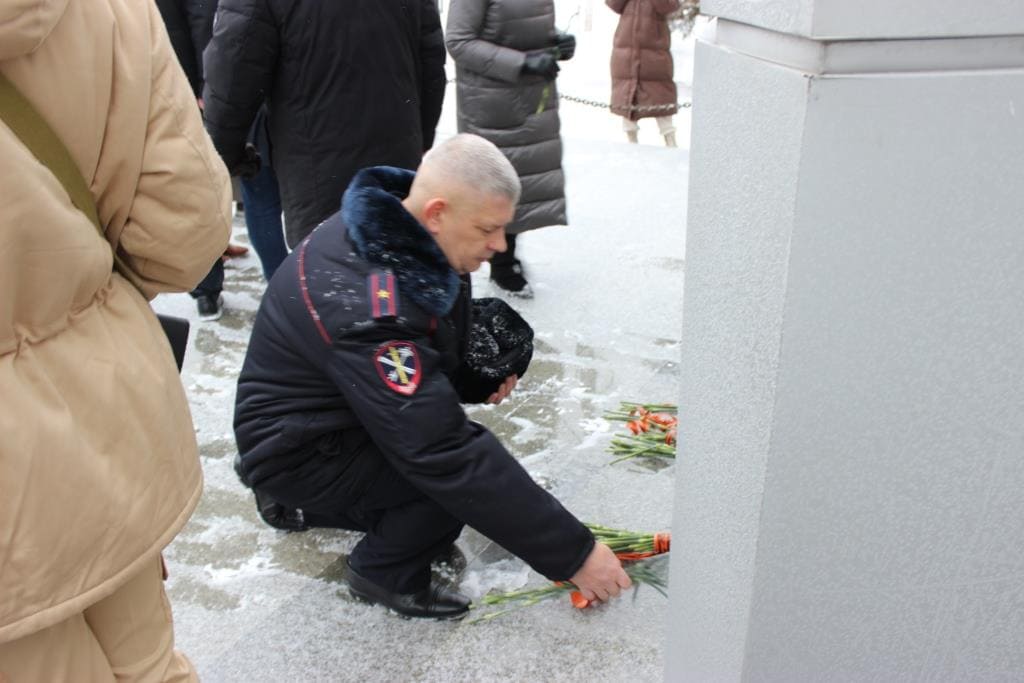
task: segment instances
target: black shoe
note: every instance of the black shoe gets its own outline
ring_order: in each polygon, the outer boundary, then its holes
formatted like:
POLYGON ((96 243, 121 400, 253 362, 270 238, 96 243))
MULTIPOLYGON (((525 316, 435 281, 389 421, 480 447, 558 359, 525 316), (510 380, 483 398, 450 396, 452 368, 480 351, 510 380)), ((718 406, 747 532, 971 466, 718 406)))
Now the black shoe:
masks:
POLYGON ((500 288, 512 295, 520 298, 529 299, 533 297, 533 291, 524 276, 520 261, 516 260, 511 263, 496 263, 492 261, 490 279, 500 288))
POLYGON ((196 298, 197 309, 200 321, 214 321, 220 318, 223 312, 223 300, 221 296, 203 295, 196 298))
POLYGON ((356 598, 374 604, 380 604, 393 610, 399 614, 408 617, 446 619, 458 619, 464 617, 470 607, 471 601, 465 596, 440 584, 436 584, 415 593, 405 594, 391 592, 356 573, 349 564, 347 571, 350 594, 356 598))
POLYGON ((265 495, 253 489, 258 512, 261 518, 268 525, 281 530, 297 532, 305 531, 309 528, 305 522, 303 511, 299 509, 289 509, 265 495))

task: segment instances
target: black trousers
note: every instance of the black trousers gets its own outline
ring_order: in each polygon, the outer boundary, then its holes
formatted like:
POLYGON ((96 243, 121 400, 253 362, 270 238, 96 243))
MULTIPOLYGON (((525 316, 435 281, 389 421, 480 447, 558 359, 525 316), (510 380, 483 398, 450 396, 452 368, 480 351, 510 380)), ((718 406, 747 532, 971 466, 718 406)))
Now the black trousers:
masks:
POLYGON ((324 436, 302 452, 288 456, 297 465, 260 482, 254 488, 287 507, 301 509, 306 524, 314 527, 339 528, 366 532, 349 556, 349 565, 362 576, 394 592, 411 593, 430 586, 430 562, 446 550, 459 536, 464 524, 402 477, 363 432, 355 431, 324 436))
POLYGON ((205 295, 215 299, 220 295, 223 289, 224 276, 224 263, 219 257, 214 263, 208 273, 200 283, 189 294, 195 299, 205 295))

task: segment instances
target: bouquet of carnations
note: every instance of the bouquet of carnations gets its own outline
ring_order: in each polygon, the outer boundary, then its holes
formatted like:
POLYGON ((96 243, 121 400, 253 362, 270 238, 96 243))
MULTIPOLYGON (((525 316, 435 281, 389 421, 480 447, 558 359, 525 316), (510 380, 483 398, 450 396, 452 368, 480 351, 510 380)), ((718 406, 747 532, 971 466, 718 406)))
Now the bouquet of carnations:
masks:
MULTIPOLYGON (((667 554, 670 548, 670 532, 648 533, 639 533, 587 523, 597 541, 607 544, 623 562, 623 569, 630 578, 636 590, 642 585, 649 585, 667 598, 666 562, 657 556, 667 554)), ((567 594, 574 608, 583 609, 591 606, 592 602, 586 599, 571 582, 555 582, 544 587, 485 595, 478 603, 473 605, 473 610, 492 607, 499 608, 472 619, 467 623, 477 623, 489 620, 519 608, 531 606, 567 594)))
POLYGON ((596 540, 609 546, 621 561, 634 561, 669 552, 670 548, 671 536, 670 532, 643 533, 617 529, 591 523, 584 523, 593 533, 596 540))
POLYGON ((641 457, 675 459, 678 424, 677 407, 673 404, 642 404, 622 401, 618 410, 605 412, 604 419, 611 421, 624 421, 629 433, 615 438, 610 442, 608 450, 617 456, 612 464, 629 459, 641 457))

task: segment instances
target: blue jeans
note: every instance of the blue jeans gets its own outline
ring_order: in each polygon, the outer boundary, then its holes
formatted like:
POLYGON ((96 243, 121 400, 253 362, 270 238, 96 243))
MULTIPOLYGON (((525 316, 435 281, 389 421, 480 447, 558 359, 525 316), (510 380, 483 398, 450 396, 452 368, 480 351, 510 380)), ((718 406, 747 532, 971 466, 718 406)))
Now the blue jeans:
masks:
POLYGON ((272 168, 264 165, 256 175, 251 178, 241 178, 241 188, 244 207, 244 216, 250 241, 261 262, 265 277, 268 282, 288 254, 283 231, 281 201, 276 176, 272 168))

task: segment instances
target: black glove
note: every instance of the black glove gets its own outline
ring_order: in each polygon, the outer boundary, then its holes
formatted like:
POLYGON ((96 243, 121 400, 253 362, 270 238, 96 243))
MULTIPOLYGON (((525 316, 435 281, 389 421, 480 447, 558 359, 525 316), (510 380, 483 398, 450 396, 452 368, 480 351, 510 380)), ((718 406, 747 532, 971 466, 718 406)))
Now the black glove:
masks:
POLYGON ((229 169, 230 176, 241 176, 247 178, 252 178, 258 173, 261 167, 261 158, 256 148, 251 142, 246 142, 242 158, 229 169))
POLYGON ((572 34, 564 33, 558 33, 556 40, 556 44, 558 51, 558 59, 562 61, 571 59, 574 55, 576 46, 576 42, 575 38, 572 34))
POLYGON ((540 76, 548 80, 553 80, 559 71, 559 67, 555 57, 551 52, 545 51, 528 53, 522 66, 521 73, 525 75, 535 75, 540 76))

